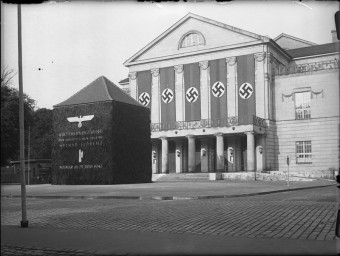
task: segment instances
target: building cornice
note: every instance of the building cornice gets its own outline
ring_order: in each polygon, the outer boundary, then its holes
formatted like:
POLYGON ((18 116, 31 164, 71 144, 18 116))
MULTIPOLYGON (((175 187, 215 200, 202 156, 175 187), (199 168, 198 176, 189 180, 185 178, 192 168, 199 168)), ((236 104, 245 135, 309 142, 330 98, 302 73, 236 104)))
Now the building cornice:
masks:
POLYGON ((199 20, 206 23, 220 27, 234 32, 254 38, 257 41, 264 41, 265 37, 239 28, 235 27, 216 21, 191 13, 188 13, 188 14, 178 21, 173 25, 148 44, 135 54, 127 60, 124 62, 124 66, 128 67, 134 65, 133 63, 136 63, 136 59, 143 54, 148 50, 155 45, 182 24, 187 20, 191 18, 194 19, 199 20))
POLYGON ((170 60, 185 57, 189 57, 208 53, 229 50, 233 50, 255 46, 257 46, 263 44, 263 42, 258 40, 256 41, 239 44, 224 46, 220 47, 212 48, 184 53, 179 53, 179 54, 163 56, 155 58, 142 60, 133 62, 130 62, 129 65, 126 65, 127 67, 134 66, 142 64, 146 64, 156 62, 170 60))

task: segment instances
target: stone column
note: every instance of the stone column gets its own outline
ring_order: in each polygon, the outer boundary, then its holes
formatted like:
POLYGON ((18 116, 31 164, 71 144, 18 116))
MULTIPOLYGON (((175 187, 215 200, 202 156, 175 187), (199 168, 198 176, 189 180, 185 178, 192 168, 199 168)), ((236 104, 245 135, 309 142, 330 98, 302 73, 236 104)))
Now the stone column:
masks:
POLYGON ((151 155, 152 161, 152 173, 155 174, 159 172, 158 168, 159 154, 159 150, 158 146, 159 146, 157 142, 155 141, 153 141, 152 144, 152 157, 151 155))
POLYGON ((196 168, 195 159, 195 152, 196 154, 195 145, 195 139, 193 135, 190 135, 186 136, 188 139, 188 172, 195 172, 196 168))
POLYGON ((265 142, 265 135, 258 135, 255 141, 256 141, 256 171, 258 172, 262 172, 265 168, 266 151, 265 142))
POLYGON ((128 76, 129 78, 130 94, 131 97, 138 101, 137 94, 137 79, 136 81, 137 72, 130 72, 128 76))
POLYGON ((183 65, 176 65, 175 67, 174 65, 175 73, 175 97, 176 109, 176 122, 184 121, 185 119, 185 95, 184 90, 183 69, 183 65))
POLYGON ((236 57, 228 57, 230 58, 226 58, 227 66, 227 105, 228 117, 231 117, 238 116, 238 93, 237 74, 237 70, 236 57))
POLYGON ((208 162, 209 156, 209 143, 208 138, 203 138, 201 141, 201 172, 208 172, 209 170, 208 162))
POLYGON ((168 139, 165 137, 161 137, 162 145, 162 168, 161 172, 164 173, 168 173, 168 139))
POLYGON ((209 98, 210 94, 209 93, 208 74, 208 68, 209 62, 207 61, 202 61, 204 62, 199 62, 200 70, 200 85, 201 105, 201 118, 202 120, 206 119, 210 119, 210 102, 209 98))
POLYGON ((247 138, 247 172, 254 172, 255 170, 255 139, 254 132, 246 132, 247 138))
POLYGON ((176 166, 176 173, 182 173, 183 171, 183 158, 184 154, 183 149, 183 141, 181 139, 177 139, 175 142, 176 146, 175 152, 176 166))
POLYGON ((266 54, 265 52, 262 52, 254 54, 255 62, 255 92, 256 112, 256 116, 260 117, 261 118, 265 118, 266 108, 268 108, 268 103, 266 98, 265 97, 265 89, 264 68, 264 61, 266 54))
POLYGON ((159 88, 159 69, 153 69, 151 70, 152 76, 152 80, 151 97, 151 123, 160 123, 160 106, 159 102, 160 98, 159 93, 160 95, 159 88))
POLYGON ((223 134, 221 133, 217 133, 216 135, 215 133, 216 139, 216 172, 224 172, 224 165, 225 161, 224 156, 224 145, 223 134))

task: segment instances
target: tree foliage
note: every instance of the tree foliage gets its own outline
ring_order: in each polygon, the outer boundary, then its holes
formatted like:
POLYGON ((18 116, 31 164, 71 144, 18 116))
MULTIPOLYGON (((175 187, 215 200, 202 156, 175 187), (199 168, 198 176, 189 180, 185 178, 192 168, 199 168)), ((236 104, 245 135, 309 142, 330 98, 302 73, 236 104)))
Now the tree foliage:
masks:
POLYGON ((51 152, 53 136, 53 111, 45 108, 37 109, 33 114, 33 123, 31 129, 31 136, 30 134, 31 140, 30 144, 31 150, 31 158, 40 159, 51 159, 51 152))
MULTIPOLYGON (((16 89, 11 87, 11 81, 15 75, 14 71, 9 69, 5 67, 2 71, 1 76, 1 166, 5 165, 10 161, 19 159, 20 140, 19 119, 19 91, 16 89)), ((33 120, 32 115, 34 111, 35 101, 28 96, 24 94, 24 117, 25 131, 31 125, 33 120)))

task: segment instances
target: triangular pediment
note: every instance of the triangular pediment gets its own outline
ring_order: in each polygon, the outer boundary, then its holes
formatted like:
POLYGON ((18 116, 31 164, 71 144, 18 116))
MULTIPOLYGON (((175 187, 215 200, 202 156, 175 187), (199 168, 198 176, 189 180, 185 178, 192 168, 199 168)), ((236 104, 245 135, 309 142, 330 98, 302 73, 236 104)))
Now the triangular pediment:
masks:
POLYGON ((128 66, 139 63, 166 57, 169 56, 173 57, 185 55, 196 54, 199 52, 211 51, 212 49, 216 49, 260 42, 265 40, 263 36, 215 21, 195 14, 189 13, 184 17, 163 33, 142 49, 125 62, 124 65, 128 66), (196 33, 203 37, 204 44, 200 44, 188 47, 182 47, 181 41, 190 33, 196 33))
POLYGON ((275 42, 281 47, 286 50, 294 49, 299 48, 311 46, 317 45, 315 43, 299 38, 286 34, 283 33, 281 34, 275 38, 274 39, 275 42))

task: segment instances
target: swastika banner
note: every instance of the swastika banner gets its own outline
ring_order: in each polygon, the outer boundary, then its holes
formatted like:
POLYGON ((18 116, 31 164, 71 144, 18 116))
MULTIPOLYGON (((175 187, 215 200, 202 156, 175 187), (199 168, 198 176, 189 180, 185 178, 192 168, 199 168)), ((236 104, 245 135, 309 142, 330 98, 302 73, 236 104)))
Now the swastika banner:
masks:
MULTIPOLYGON (((216 120, 227 119, 227 92, 226 88, 227 82, 226 78, 227 72, 227 67, 225 59, 214 60, 210 61, 210 90, 211 98, 210 96, 211 102, 211 119, 216 120)), ((220 122, 212 122, 214 125, 220 122)))
POLYGON ((173 67, 169 67, 165 68, 161 68, 160 71, 160 91, 161 113, 161 122, 164 123, 172 123, 176 122, 175 95, 175 72, 173 67))
POLYGON ((187 121, 191 121, 200 120, 201 118, 201 108, 200 85, 200 70, 199 63, 195 63, 191 64, 185 64, 184 67, 184 75, 185 109, 185 120, 187 121))
POLYGON ((149 70, 145 71, 143 71, 137 72, 137 87, 138 95, 137 100, 143 105, 149 108, 151 107, 151 88, 152 78, 151 71, 149 70))
POLYGON ((253 119, 253 115, 256 115, 255 94, 255 62, 254 57, 251 53, 250 55, 237 56, 237 66, 238 88, 237 92, 238 94, 238 121, 240 125, 245 124, 251 124, 253 119))

